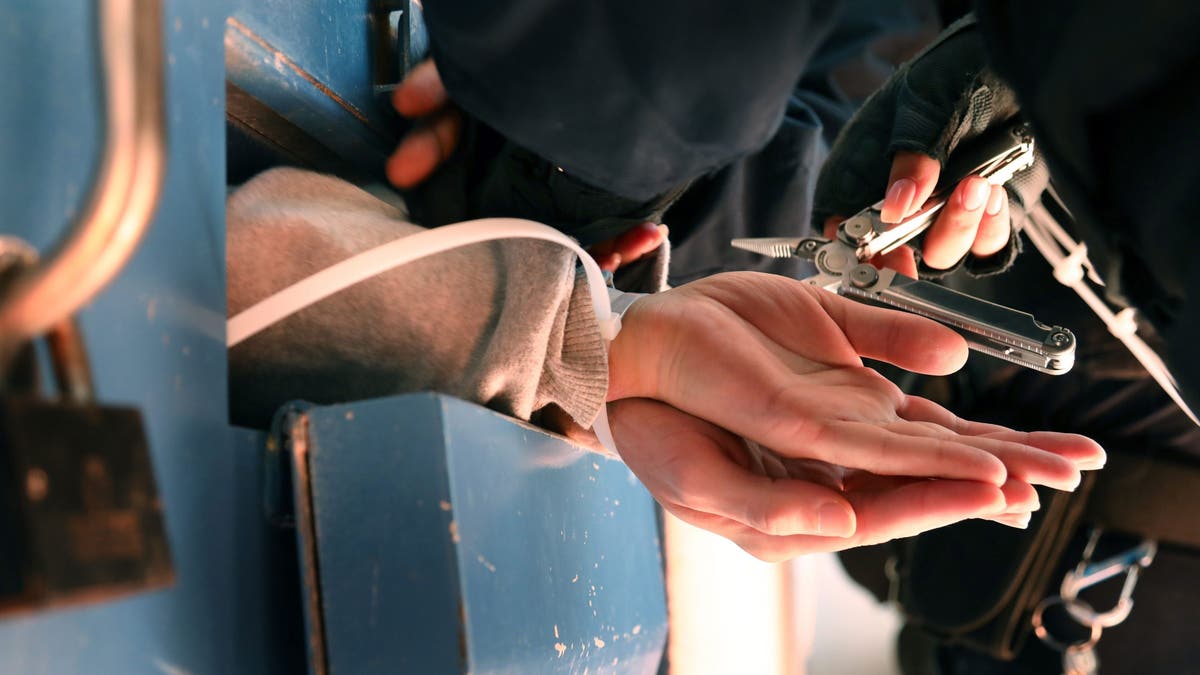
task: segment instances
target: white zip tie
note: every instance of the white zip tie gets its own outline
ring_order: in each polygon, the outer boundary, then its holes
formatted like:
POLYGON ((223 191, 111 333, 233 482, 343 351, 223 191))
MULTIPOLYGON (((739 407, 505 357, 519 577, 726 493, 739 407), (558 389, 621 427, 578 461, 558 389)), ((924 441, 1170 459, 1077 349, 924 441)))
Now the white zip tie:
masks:
POLYGON ((1087 247, 1082 244, 1076 244, 1070 254, 1063 258, 1059 263, 1054 266, 1054 278, 1064 285, 1072 286, 1084 278, 1084 266, 1083 262, 1087 256, 1087 247))
POLYGON ((1086 256, 1086 247, 1070 237, 1040 202, 1027 212, 1028 218, 1024 231, 1029 239, 1053 268, 1055 279, 1074 290, 1105 324, 1111 334, 1121 341, 1162 389, 1193 423, 1200 427, 1200 420, 1183 398, 1175 378, 1159 355, 1136 334, 1137 328, 1134 308, 1126 308, 1116 313, 1086 284, 1082 272, 1085 267, 1095 270, 1086 256), (1068 256, 1057 249, 1056 244, 1072 252, 1068 256), (1079 274, 1071 272, 1072 266, 1079 274))

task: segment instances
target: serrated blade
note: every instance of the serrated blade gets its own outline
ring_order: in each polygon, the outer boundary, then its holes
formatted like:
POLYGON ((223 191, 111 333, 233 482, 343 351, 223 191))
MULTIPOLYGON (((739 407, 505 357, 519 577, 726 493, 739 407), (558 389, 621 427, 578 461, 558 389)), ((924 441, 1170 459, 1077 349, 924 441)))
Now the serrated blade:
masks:
POLYGON ((731 240, 731 245, 736 248, 752 252, 761 255, 776 258, 789 258, 794 256, 802 238, 739 238, 731 240))

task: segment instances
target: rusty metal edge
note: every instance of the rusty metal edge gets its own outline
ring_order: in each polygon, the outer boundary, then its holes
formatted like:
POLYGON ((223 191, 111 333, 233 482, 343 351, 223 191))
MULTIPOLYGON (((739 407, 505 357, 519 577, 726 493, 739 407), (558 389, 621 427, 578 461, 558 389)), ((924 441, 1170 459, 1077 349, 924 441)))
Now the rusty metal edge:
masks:
POLYGON ((288 422, 284 427, 292 455, 293 485, 297 533, 297 544, 301 565, 304 617, 307 630, 307 646, 309 654, 309 671, 314 675, 328 675, 328 665, 320 586, 319 557, 316 534, 316 526, 308 461, 308 444, 309 416, 302 412, 293 411, 288 414, 288 422))

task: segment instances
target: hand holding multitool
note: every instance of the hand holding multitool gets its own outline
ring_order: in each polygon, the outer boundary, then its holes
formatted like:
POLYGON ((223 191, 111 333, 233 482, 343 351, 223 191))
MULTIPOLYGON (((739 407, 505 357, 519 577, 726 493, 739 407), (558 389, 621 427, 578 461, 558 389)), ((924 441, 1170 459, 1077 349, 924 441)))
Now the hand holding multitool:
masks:
MULTIPOLYGON (((935 283, 914 279, 888 269, 877 269, 868 262, 877 255, 889 253, 930 228, 951 193, 956 180, 932 196, 919 211, 890 228, 880 219, 882 200, 839 224, 834 241, 823 237, 734 239, 732 246, 772 257, 800 257, 815 263, 818 273, 804 281, 864 303, 890 307, 934 319, 962 333, 972 349, 1049 374, 1063 374, 1074 364, 1075 338, 1068 329, 1040 324, 1032 315, 961 293, 935 283)), ((1034 142, 1025 124, 1010 125, 988 139, 973 145, 967 152, 986 158, 965 174, 980 175, 992 185, 1002 185, 1034 162, 1034 142)))

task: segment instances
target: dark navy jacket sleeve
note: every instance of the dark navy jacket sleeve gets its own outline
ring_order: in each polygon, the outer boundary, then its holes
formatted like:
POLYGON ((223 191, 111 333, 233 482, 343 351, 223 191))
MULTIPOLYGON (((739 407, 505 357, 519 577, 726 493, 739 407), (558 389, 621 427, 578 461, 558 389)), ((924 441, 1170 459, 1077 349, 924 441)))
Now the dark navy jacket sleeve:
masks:
POLYGON ((587 182, 630 199, 648 200, 764 146, 779 127, 790 95, 810 57, 830 26, 837 0, 780 1, 776 0, 615 2, 606 0, 435 0, 424 5, 433 54, 450 95, 464 109, 500 133, 587 182))

